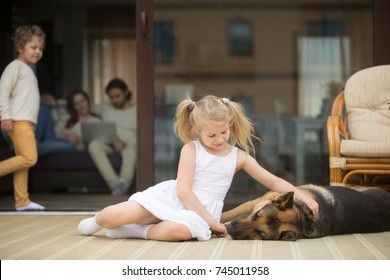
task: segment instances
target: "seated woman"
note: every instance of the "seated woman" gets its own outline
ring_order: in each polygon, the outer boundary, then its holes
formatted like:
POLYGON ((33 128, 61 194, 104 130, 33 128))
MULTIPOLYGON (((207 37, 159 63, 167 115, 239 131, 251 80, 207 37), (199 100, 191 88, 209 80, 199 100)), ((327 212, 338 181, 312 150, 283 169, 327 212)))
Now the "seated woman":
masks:
POLYGON ((101 122, 100 117, 92 112, 91 113, 90 106, 90 102, 88 94, 84 91, 80 89, 74 89, 68 94, 67 99, 67 109, 69 114, 69 118, 65 121, 59 121, 56 126, 57 136, 61 139, 67 140, 68 141, 77 147, 78 150, 83 150, 85 147, 82 139, 81 123, 92 122, 101 122))
POLYGON ((64 153, 77 151, 77 148, 71 143, 65 139, 61 139, 56 136, 55 129, 55 123, 53 119, 51 107, 43 103, 41 103, 38 116, 38 120, 35 133, 35 139, 36 137, 38 155, 39 157, 54 153, 64 153))

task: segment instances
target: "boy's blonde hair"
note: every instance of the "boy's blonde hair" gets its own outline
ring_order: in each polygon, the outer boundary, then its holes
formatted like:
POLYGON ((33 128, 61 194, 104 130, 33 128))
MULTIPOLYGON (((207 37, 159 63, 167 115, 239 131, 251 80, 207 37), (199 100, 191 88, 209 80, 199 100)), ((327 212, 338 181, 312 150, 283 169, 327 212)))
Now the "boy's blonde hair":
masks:
POLYGON ((33 36, 36 36, 41 38, 43 43, 43 47, 45 44, 46 35, 42 29, 39 26, 35 25, 23 25, 18 27, 15 31, 13 38, 12 37, 14 44, 16 53, 18 53, 18 49, 20 48, 24 48, 25 45, 30 41, 33 36))
POLYGON ((188 98, 182 101, 178 106, 176 112, 176 116, 174 126, 174 130, 177 136, 185 143, 196 139, 195 131, 199 130, 207 124, 223 122, 229 125, 231 133, 231 144, 234 145, 238 144, 242 149, 249 153, 250 150, 255 150, 252 139, 257 138, 254 134, 255 130, 252 122, 247 117, 244 109, 239 103, 223 98, 215 97, 217 96, 208 95, 196 102, 188 98))

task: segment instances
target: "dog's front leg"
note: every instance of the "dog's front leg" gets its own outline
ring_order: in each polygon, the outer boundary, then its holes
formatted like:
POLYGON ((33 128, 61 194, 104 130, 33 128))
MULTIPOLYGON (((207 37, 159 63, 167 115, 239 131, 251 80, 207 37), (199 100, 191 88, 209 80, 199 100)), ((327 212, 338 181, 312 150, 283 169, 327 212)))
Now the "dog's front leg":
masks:
POLYGON ((254 207, 260 200, 260 198, 257 198, 257 199, 249 201, 238 206, 237 207, 223 213, 222 214, 221 219, 221 223, 226 223, 231 221, 235 218, 242 215, 248 215, 252 213, 254 207))

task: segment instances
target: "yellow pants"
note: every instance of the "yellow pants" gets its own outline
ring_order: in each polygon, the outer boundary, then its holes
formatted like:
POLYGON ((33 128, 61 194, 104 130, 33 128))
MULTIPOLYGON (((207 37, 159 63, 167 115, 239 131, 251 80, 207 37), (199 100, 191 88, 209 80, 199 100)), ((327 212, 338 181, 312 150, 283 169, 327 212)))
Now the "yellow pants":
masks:
POLYGON ((34 133, 35 129, 35 125, 33 123, 26 121, 15 121, 14 124, 13 130, 8 134, 14 146, 15 156, 0 162, 0 177, 14 172, 14 188, 15 206, 16 208, 25 206, 31 202, 29 198, 28 189, 28 172, 29 168, 35 165, 37 161, 37 147, 34 133))

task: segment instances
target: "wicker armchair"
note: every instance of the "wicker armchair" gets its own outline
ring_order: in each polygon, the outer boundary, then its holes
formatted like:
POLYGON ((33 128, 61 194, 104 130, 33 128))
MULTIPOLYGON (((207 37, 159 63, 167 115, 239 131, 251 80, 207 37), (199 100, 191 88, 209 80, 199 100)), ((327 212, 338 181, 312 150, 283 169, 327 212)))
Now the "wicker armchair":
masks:
POLYGON ((331 114, 328 118, 327 125, 329 151, 330 185, 350 185, 377 186, 390 190, 390 65, 367 68, 354 74, 348 79, 344 91, 338 95, 333 104, 331 114))

